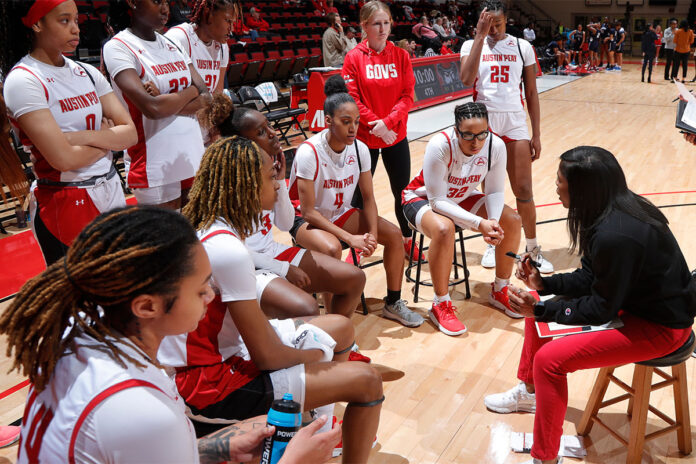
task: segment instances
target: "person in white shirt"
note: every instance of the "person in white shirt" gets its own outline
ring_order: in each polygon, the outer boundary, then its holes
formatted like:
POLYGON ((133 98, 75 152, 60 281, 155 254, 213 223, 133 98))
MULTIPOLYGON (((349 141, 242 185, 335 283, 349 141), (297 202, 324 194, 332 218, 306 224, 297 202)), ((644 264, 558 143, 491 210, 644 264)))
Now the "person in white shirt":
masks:
POLYGON ((114 94, 110 85, 95 67, 68 59, 64 54, 74 53, 79 43, 78 10, 73 0, 34 2, 3 2, 1 12, 5 26, 0 29, 0 41, 6 45, 0 48, 0 74, 6 76, 3 91, 9 117, 26 149, 30 150, 37 183, 31 194, 31 224, 47 265, 60 259, 85 225, 100 213, 125 204, 125 197, 112 161, 111 150, 122 150, 136 142, 136 128, 128 112, 114 94))
POLYGON ((533 23, 529 23, 525 29, 523 31, 523 38, 531 44, 533 44, 533 43, 536 38, 536 36, 533 23))
POLYGON ((362 362, 346 362, 354 340, 353 326, 347 317, 333 314, 313 317, 269 321, 258 305, 254 263, 244 242, 259 223, 263 210, 272 209, 276 200, 278 187, 271 157, 250 140, 236 136, 221 139, 208 146, 191 191, 190 200, 181 212, 195 228, 211 263, 212 283, 216 290, 215 299, 209 303, 206 315, 194 332, 164 339, 157 358, 174 371, 179 393, 185 400, 197 430, 201 431, 258 415, 269 408, 273 400, 282 398, 285 393, 291 393, 304 411, 320 408, 332 408, 332 404, 339 401, 348 402, 343 423, 343 461, 353 463, 366 463, 377 430, 383 397, 381 376, 370 365, 362 362))
MULTIPOLYGON (((17 462, 23 464, 39 462, 109 463, 215 463, 225 461, 248 461, 259 455, 262 440, 274 433, 273 427, 265 427, 266 417, 260 416, 197 441, 191 421, 187 418, 184 400, 156 358, 162 338, 195 330, 215 295, 210 285, 211 267, 204 249, 190 224, 179 213, 149 206, 119 208, 103 214, 89 224, 71 246, 65 259, 49 267, 23 287, 0 318, 0 329, 14 355, 14 367, 22 370, 31 382, 23 420, 17 462), (240 430, 248 433, 241 437, 236 435, 240 430)), ((312 436, 326 420, 322 420, 297 434, 291 442, 281 463, 324 462, 339 438, 340 429, 312 436)))
POLYGON ((104 45, 103 52, 104 65, 115 87, 115 91, 127 106, 138 129, 138 142, 127 150, 128 171, 127 180, 139 204, 150 204, 179 210, 185 201, 204 149, 200 127, 194 114, 211 99, 208 88, 194 67, 191 58, 174 43, 157 32, 166 24, 168 13, 168 1, 137 0, 110 3, 109 22, 119 32, 104 45))
MULTIPOLYGON (((294 246, 288 246, 275 241, 272 229, 273 225, 285 233, 292 228, 296 212, 290 200, 285 180, 286 164, 285 157, 276 132, 262 113, 250 108, 235 108, 230 100, 224 95, 216 95, 211 106, 199 115, 204 126, 210 128, 215 138, 239 135, 253 141, 273 159, 279 186, 277 199, 272 209, 263 211, 261 222, 244 242, 251 253, 257 271, 257 298, 265 314, 271 318, 299 317, 319 314, 319 308, 312 293, 324 292, 324 304, 327 313, 340 314, 350 318, 358 303, 365 283, 365 273, 357 267, 321 253, 294 246)), ((350 356, 361 356, 356 353, 350 356)))
MULTIPOLYGON (((533 48, 526 40, 513 37, 506 33, 506 13, 504 1, 496 0, 482 1, 482 9, 477 26, 475 39, 465 42, 461 50, 460 77, 465 86, 474 86, 474 101, 484 103, 489 113, 489 124, 492 132, 502 138, 506 145, 508 157, 507 168, 509 178, 526 237, 526 249, 534 254, 534 259, 541 264, 541 272, 548 273, 553 272, 553 265, 540 254, 536 231, 536 210, 533 196, 532 163, 541 155, 540 126, 540 109, 536 84, 536 56, 533 48), (529 135, 522 97, 522 87, 531 123, 533 136, 529 135)), ((490 245, 481 261, 484 267, 495 267, 495 252, 490 245)))
POLYGON ((506 153, 504 141, 488 131, 488 114, 484 104, 471 102, 457 106, 454 111, 455 125, 431 137, 426 148, 422 172, 403 190, 402 199, 407 220, 431 239, 428 258, 435 296, 429 315, 434 324, 446 335, 459 335, 466 331, 465 325, 458 320, 448 292, 449 278, 455 241, 455 227, 477 230, 481 233, 485 242, 496 246, 496 276, 489 297, 490 304, 514 318, 523 317, 510 308, 507 292, 514 261, 505 255, 509 252, 517 253, 521 225, 519 216, 503 202, 506 176, 506 153), (484 193, 476 189, 485 181, 484 193))

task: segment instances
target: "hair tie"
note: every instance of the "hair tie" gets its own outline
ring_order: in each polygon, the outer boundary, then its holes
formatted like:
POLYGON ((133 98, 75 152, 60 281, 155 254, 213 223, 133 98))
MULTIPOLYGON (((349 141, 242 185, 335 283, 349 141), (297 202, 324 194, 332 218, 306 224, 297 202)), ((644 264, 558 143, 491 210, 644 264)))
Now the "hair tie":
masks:
POLYGON ((32 5, 25 16, 22 19, 23 24, 28 28, 30 28, 52 10, 57 6, 68 0, 36 0, 32 5))

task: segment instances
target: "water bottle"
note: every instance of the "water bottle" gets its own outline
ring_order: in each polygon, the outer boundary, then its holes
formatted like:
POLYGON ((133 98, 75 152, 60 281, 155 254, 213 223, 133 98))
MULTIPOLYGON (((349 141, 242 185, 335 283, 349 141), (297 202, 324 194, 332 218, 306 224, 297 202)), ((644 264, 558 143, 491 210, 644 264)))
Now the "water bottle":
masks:
POLYGON ((263 449, 260 464, 276 464, 282 456, 288 443, 301 427, 301 413, 299 403, 293 401, 292 394, 286 393, 281 400, 274 400, 267 416, 267 425, 276 427, 273 435, 264 440, 263 449))

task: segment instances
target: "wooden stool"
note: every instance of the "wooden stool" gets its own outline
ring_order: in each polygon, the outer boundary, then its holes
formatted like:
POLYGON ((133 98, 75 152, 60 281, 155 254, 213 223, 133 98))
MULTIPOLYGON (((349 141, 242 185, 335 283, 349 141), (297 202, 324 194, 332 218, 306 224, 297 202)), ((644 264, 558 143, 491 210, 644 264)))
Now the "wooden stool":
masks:
POLYGON ((692 331, 687 342, 674 352, 661 358, 635 363, 632 386, 627 385, 612 374, 618 366, 601 368, 585 410, 577 430, 579 435, 588 435, 594 422, 603 427, 615 438, 628 448, 626 464, 640 464, 644 442, 673 431, 677 433, 678 447, 681 453, 688 455, 692 450, 686 371, 685 362, 691 357, 696 341, 692 331), (630 417, 630 436, 627 440, 612 429, 597 416, 599 409, 629 399, 627 412, 630 417), (672 419, 665 414, 649 404, 650 392, 673 385, 676 420, 672 419), (648 410, 669 424, 666 428, 645 435, 648 410), (602 400, 611 381, 628 393, 605 401, 602 400), (652 385, 653 372, 657 373, 664 380, 652 385), (669 375, 657 367, 671 367, 672 375, 669 375))
MULTIPOLYGON (((417 230, 417 228, 409 222, 409 227, 412 231, 411 248, 409 255, 409 264, 405 271, 405 276, 407 281, 415 283, 414 296, 414 303, 418 302, 419 289, 420 285, 432 287, 433 283, 425 282, 420 279, 422 260, 422 252, 428 249, 423 246, 424 238, 424 234, 417 230), (413 262, 413 255, 415 244, 418 239, 420 253, 416 263, 413 262), (411 277, 412 267, 416 267, 416 275, 415 279, 411 277)), ((466 291, 465 299, 471 299, 469 280, 469 272, 467 267, 464 240, 461 228, 455 226, 455 233, 459 235, 455 240, 454 254, 453 258, 454 280, 447 285, 451 287, 463 282, 465 283, 466 291), (462 259, 462 263, 458 263, 456 245, 459 241, 462 259), (464 276, 460 280, 459 275, 459 269, 462 269, 464 276)))

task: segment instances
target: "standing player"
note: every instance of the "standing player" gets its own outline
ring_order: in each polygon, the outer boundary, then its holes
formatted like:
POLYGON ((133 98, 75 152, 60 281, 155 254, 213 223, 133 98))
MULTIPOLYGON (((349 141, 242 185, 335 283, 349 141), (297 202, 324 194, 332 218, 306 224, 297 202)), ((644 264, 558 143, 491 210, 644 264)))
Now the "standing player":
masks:
POLYGON ((615 53, 616 65, 614 68, 615 71, 622 71, 624 45, 626 36, 625 30, 623 27, 621 21, 617 21, 614 26, 615 34, 614 38, 615 42, 615 53))
POLYGON ((606 69, 608 71, 615 71, 616 47, 616 31, 613 24, 609 24, 606 28, 605 36, 603 40, 607 47, 608 63, 606 69))
POLYGON ((514 261, 504 256, 508 252, 517 253, 520 236, 520 218, 513 210, 504 204, 505 170, 507 156, 504 142, 488 131, 488 117, 485 105, 471 102, 455 107, 455 125, 433 136, 427 144, 422 172, 407 186, 402 195, 405 215, 410 222, 431 239, 429 251, 429 263, 435 295, 429 317, 444 334, 457 335, 466 332, 466 327, 457 318, 448 291, 448 284, 455 241, 455 226, 480 231, 486 243, 496 245, 496 276, 488 301, 511 317, 522 317, 510 309, 507 290, 514 261), (485 180, 485 195, 475 189, 485 180))
POLYGON ((10 117, 19 130, 22 143, 30 149, 38 185, 32 194, 32 226, 47 265, 61 258, 82 228, 101 212, 125 205, 125 198, 112 161, 111 150, 123 150, 136 142, 136 131, 132 120, 101 73, 92 66, 75 62, 62 55, 74 52, 79 43, 78 10, 73 0, 33 2, 15 1, 2 2, 2 15, 5 27, 1 29, 1 70, 6 77, 4 95, 10 117))
POLYGON ((360 115, 357 104, 346 91, 346 87, 340 76, 333 76, 327 80, 325 87, 326 99, 324 105, 327 129, 309 139, 298 148, 292 168, 290 182, 290 197, 295 203, 298 215, 291 232, 297 243, 308 249, 319 251, 339 259, 342 251, 342 242, 362 253, 366 257, 373 253, 378 243, 384 245, 384 265, 387 279, 387 295, 382 313, 384 317, 395 320, 409 327, 415 327, 423 324, 423 317, 407 308, 405 300, 401 299, 404 263, 404 251, 399 230, 392 224, 378 215, 374 197, 367 145, 355 139, 360 115), (353 208, 350 203, 357 186, 362 190, 363 209, 353 208))
POLYGON ((185 200, 204 149, 201 133, 195 114, 211 96, 208 89, 192 64, 191 59, 173 43, 158 33, 168 19, 168 2, 148 0, 112 0, 109 11, 109 22, 119 33, 106 43, 103 50, 104 65, 119 95, 126 104, 138 129, 138 141, 126 152, 129 162, 128 183, 139 203, 179 209, 185 200))
POLYGON ((571 64, 581 66, 582 64, 582 58, 583 48, 586 43, 586 33, 583 29, 582 24, 578 24, 577 29, 571 32, 569 36, 569 39, 571 43, 571 64))
MULTIPOLYGON (((541 265, 542 272, 553 272, 553 265, 542 256, 536 235, 536 211, 533 195, 531 162, 539 158, 541 152, 540 131, 540 113, 536 82, 536 57, 533 49, 527 41, 510 36, 505 32, 506 14, 504 2, 497 0, 485 0, 477 26, 477 32, 475 38, 466 42, 461 48, 461 67, 460 76, 464 85, 474 86, 474 101, 484 103, 488 110, 489 126, 492 132, 502 138, 506 144, 507 154, 507 171, 526 237, 526 248, 541 265), (522 82, 532 129, 532 138, 529 135, 521 92, 522 82)), ((484 267, 493 268, 496 264, 494 247, 489 244, 481 262, 484 267)))
POLYGON ((598 23, 593 23, 588 25, 589 45, 588 43, 589 57, 589 68, 595 72, 598 68, 600 63, 599 58, 600 36, 600 29, 601 25, 598 23))

